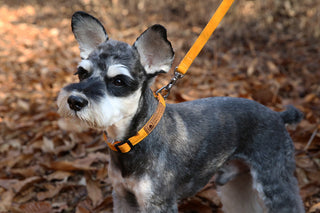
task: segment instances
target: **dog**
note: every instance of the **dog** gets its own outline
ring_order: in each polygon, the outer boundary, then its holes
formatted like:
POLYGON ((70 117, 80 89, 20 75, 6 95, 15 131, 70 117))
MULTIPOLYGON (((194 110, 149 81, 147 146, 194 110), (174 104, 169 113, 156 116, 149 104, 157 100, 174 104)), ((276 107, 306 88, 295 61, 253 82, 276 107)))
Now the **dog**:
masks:
POLYGON ((110 161, 107 169, 113 188, 114 212, 173 213, 178 212, 177 202, 198 192, 214 175, 225 213, 251 213, 265 212, 274 213, 303 213, 304 209, 299 193, 297 181, 294 175, 295 165, 293 143, 285 127, 286 124, 298 123, 302 118, 302 113, 291 105, 286 111, 276 112, 254 101, 242 98, 220 97, 213 97, 175 104, 165 104, 161 96, 153 93, 150 87, 158 73, 166 73, 170 70, 174 57, 174 52, 164 27, 156 24, 150 27, 139 36, 133 45, 110 39, 100 21, 87 13, 79 11, 72 16, 72 31, 79 44, 81 60, 75 73, 79 78, 79 82, 70 84, 63 88, 57 97, 58 111, 63 117, 75 120, 77 124, 84 124, 95 129, 106 131, 107 138, 110 149, 110 161), (132 143, 136 136, 140 141, 132 143))

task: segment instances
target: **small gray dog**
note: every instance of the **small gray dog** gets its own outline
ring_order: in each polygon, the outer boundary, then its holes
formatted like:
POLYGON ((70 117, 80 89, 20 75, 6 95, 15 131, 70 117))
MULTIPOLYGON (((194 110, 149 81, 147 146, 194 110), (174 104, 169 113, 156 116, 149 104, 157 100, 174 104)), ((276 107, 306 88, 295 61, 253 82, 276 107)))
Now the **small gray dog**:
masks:
POLYGON ((110 145, 109 176, 113 185, 114 212, 125 212, 163 213, 178 212, 177 201, 195 194, 214 176, 217 184, 225 212, 248 213, 268 212, 273 213, 303 213, 304 209, 300 196, 296 178, 294 177, 295 165, 293 143, 284 124, 298 123, 303 116, 293 106, 282 112, 275 112, 256 102, 240 98, 221 97, 209 98, 176 104, 168 104, 164 110, 163 101, 157 99, 149 87, 158 73, 169 72, 174 56, 171 44, 167 39, 166 30, 160 25, 153 25, 140 35, 132 46, 125 43, 109 39, 103 26, 97 19, 84 12, 76 12, 72 18, 72 30, 79 45, 82 60, 79 64, 77 72, 80 82, 71 84, 63 88, 58 97, 59 114, 80 121, 93 128, 106 131, 110 145), (139 143, 131 144, 131 139, 138 136, 146 123, 151 125, 144 129, 150 128, 139 143), (158 117, 155 123, 149 124, 150 117, 158 117), (159 110, 161 116, 154 116, 159 110))

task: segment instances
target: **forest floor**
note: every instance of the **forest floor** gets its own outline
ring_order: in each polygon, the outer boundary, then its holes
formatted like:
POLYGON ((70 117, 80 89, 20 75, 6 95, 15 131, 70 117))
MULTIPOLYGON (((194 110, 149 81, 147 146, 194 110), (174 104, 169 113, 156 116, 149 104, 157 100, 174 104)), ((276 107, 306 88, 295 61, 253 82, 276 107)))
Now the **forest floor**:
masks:
MULTIPOLYGON (((78 10, 87 11, 102 20, 110 37, 131 43, 150 25, 160 23, 166 27, 176 55, 173 67, 177 65, 199 34, 217 7, 219 2, 215 0, 201 1, 166 0, 162 1, 135 0, 131 1, 121 0, 73 0, 69 1, 61 0, 50 1, 32 0, 0 0, 0 212, 21 212, 25 213, 68 212, 84 213, 91 212, 112 212, 111 186, 107 177, 108 151, 100 132, 89 129, 79 129, 62 119, 57 113, 56 99, 60 89, 68 83, 77 81, 77 77, 73 75, 80 60, 78 47, 70 28, 70 20, 73 13, 78 10)), ((229 96, 253 99, 277 111, 284 110, 286 105, 292 104, 301 110, 305 116, 302 122, 293 129, 289 129, 296 150, 297 176, 302 197, 307 212, 313 213, 320 212, 320 19, 320 2, 311 0, 257 1, 239 0, 233 6, 219 27, 193 64, 187 74, 173 89, 167 102, 174 103, 212 96, 229 96)), ((216 192, 214 183, 210 183, 194 197, 181 201, 178 208, 181 213, 200 212, 198 213, 221 212, 221 204, 216 192)), ((153 88, 157 89, 166 84, 172 77, 172 73, 158 77, 153 88)))

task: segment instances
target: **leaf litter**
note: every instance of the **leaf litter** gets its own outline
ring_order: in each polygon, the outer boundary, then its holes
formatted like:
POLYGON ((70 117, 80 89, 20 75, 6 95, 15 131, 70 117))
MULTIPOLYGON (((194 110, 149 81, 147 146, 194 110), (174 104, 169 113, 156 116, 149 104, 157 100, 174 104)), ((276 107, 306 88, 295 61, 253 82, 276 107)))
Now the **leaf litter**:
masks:
MULTIPOLYGON (((148 26, 158 22, 165 26, 176 53, 176 58, 172 67, 177 65, 197 37, 219 3, 215 0, 201 1, 172 1, 166 0, 159 2, 136 0, 128 2, 123 0, 112 1, 92 0, 51 1, 29 0, 23 2, 14 0, 10 1, 0 0, 0 176, 0 212, 31 212, 35 213, 56 212, 112 212, 112 188, 108 179, 108 151, 100 132, 83 128, 62 119, 57 113, 56 98, 59 91, 66 84, 78 80, 72 75, 80 59, 78 47, 70 29, 70 19, 73 12, 83 10, 91 13, 103 20, 111 37, 131 43, 148 26)), ((295 143, 297 167, 296 172, 302 196, 307 212, 311 213, 320 212, 320 38, 320 30, 316 27, 320 20, 320 3, 312 0, 258 1, 239 0, 235 3, 219 27, 195 61, 187 74, 173 89, 167 102, 174 103, 212 96, 229 96, 253 99, 277 111, 283 110, 285 105, 292 104, 298 107, 305 115, 305 119, 294 129, 289 130, 295 143)), ((179 212, 221 212, 221 206, 214 183, 210 182, 204 189, 195 196, 182 201, 179 206, 179 212)), ((169 82, 171 75, 161 75, 152 88, 157 89, 169 82)))

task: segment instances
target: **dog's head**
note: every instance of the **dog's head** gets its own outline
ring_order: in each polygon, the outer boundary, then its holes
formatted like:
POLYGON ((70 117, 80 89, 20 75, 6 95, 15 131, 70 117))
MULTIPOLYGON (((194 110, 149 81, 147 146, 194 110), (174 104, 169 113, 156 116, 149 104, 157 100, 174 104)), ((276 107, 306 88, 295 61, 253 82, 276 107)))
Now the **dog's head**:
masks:
POLYGON ((58 111, 62 116, 76 119, 83 122, 91 127, 98 129, 105 129, 124 120, 128 121, 133 117, 137 110, 141 96, 146 88, 148 88, 156 75, 162 72, 168 72, 171 66, 174 55, 170 42, 168 41, 165 28, 160 25, 153 25, 140 35, 132 46, 126 43, 109 39, 105 29, 101 23, 94 17, 84 12, 76 12, 72 18, 72 30, 79 44, 80 50, 81 61, 78 66, 76 74, 79 78, 79 82, 71 84, 63 88, 58 97, 58 111))

